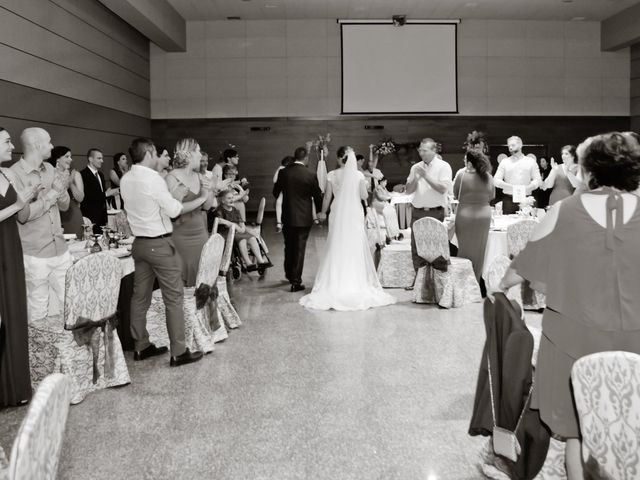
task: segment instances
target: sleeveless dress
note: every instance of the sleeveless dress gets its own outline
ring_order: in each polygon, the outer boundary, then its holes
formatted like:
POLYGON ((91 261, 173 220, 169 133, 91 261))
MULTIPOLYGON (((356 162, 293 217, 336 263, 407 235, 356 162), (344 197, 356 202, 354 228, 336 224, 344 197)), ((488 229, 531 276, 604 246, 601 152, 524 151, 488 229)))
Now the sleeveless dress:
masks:
MULTIPOLYGON (((173 223, 174 228, 172 237, 178 251, 182 259, 182 275, 185 288, 195 286, 196 279, 201 253, 205 243, 208 239, 208 234, 205 220, 201 207, 190 212, 181 214, 173 223)), ((196 194, 187 188, 187 192, 181 201, 184 203, 192 201, 199 197, 199 192, 196 194)))
POLYGON ((299 302, 303 306, 310 309, 325 310, 332 309, 342 311, 364 310, 396 303, 396 299, 382 290, 369 246, 361 204, 360 185, 365 180, 363 174, 357 171, 355 156, 351 154, 344 168, 329 173, 328 180, 331 184, 335 197, 329 219, 329 232, 325 249, 311 293, 302 297, 299 302))
POLYGON ((457 256, 471 260, 476 278, 479 282, 483 269, 485 253, 491 221, 491 212, 490 201, 496 196, 492 177, 485 183, 476 172, 467 172, 463 170, 455 179, 453 190, 459 203, 456 213, 455 230, 459 248, 457 256))
MULTIPOLYGON (((32 393, 30 380, 27 309, 25 279, 22 248, 17 225, 16 214, 0 223, 0 389, 0 408, 17 405, 22 401, 30 399, 32 393)), ((0 210, 13 205, 17 200, 17 193, 11 184, 4 196, 0 194, 0 210)))
POLYGON ((570 386, 570 373, 574 362, 582 356, 602 351, 621 350, 640 354, 640 290, 640 198, 632 216, 625 225, 622 221, 623 199, 610 190, 593 193, 608 196, 607 206, 610 210, 606 229, 596 222, 583 206, 582 195, 569 196, 561 203, 555 228, 550 234, 536 241, 530 241, 512 264, 519 275, 530 281, 538 281, 546 284, 546 298, 547 308, 543 316, 542 336, 537 363, 532 408, 539 409, 541 418, 555 434, 568 438, 579 437, 579 426, 570 386), (615 228, 612 219, 614 213, 616 217, 615 228))
POLYGON ((549 200, 549 205, 552 205, 563 199, 573 195, 575 189, 571 184, 566 175, 563 165, 559 165, 556 171, 556 176, 553 189, 552 189, 549 200))
POLYGON ((60 211, 60 218, 64 233, 69 234, 77 234, 78 239, 82 239, 84 231, 83 226, 83 217, 80 206, 80 202, 77 202, 74 198, 70 188, 68 192, 70 198, 69 207, 65 212, 60 211))

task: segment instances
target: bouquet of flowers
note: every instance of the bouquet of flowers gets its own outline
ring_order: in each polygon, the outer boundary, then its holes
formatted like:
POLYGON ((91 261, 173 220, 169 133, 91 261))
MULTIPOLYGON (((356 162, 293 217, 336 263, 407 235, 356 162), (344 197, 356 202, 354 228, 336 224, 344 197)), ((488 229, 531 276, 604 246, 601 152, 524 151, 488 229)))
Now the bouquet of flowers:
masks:
POLYGON ((306 143, 309 144, 310 142, 311 147, 315 149, 317 154, 321 152, 324 157, 327 157, 329 152, 329 145, 331 141, 331 135, 332 134, 328 133, 324 136, 319 134, 316 140, 311 141, 306 143))
POLYGON ((396 152, 396 145, 394 141, 390 138, 386 138, 376 145, 375 145, 373 149, 374 153, 382 157, 396 152))

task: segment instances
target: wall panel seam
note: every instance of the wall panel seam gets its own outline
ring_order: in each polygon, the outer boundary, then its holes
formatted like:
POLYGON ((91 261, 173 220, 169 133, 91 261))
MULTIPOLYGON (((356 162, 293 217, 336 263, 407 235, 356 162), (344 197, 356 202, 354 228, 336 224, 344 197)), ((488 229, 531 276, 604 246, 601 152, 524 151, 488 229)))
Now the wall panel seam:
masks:
MULTIPOLYGON (((90 53, 107 61, 112 64, 117 66, 130 73, 144 80, 151 80, 148 76, 146 77, 127 67, 118 63, 117 62, 94 51, 81 44, 74 41, 46 27, 35 22, 31 19, 23 16, 13 11, 6 8, 7 7, 0 6, 3 9, 23 19, 44 30, 49 32, 54 35, 85 50, 90 53)), ((149 62, 147 59, 146 61, 147 65, 149 62)))
POLYGON ((128 115, 142 119, 147 120, 151 119, 148 117, 125 111, 112 107, 100 104, 95 103, 54 92, 31 86, 27 86, 20 83, 5 79, 0 79, 5 82, 11 83, 15 85, 32 89, 53 95, 84 103, 98 107, 110 110, 117 112, 121 114, 128 115))
POLYGON ((35 119, 27 118, 5 115, 0 115, 0 118, 4 118, 23 121, 33 122, 37 124, 42 124, 59 126, 67 128, 71 128, 81 130, 91 131, 103 133, 133 137, 146 137, 142 134, 126 133, 108 130, 106 130, 88 127, 81 127, 63 123, 56 122, 44 121, 40 119, 35 119))
POLYGON ((76 70, 66 66, 57 63, 45 58, 15 47, 0 41, 0 45, 4 45, 8 48, 12 49, 41 60, 64 69, 75 73, 112 87, 135 96, 144 100, 150 101, 150 97, 143 96, 119 86, 110 83, 82 72, 76 70))
POLYGON ((60 5, 54 0, 48 0, 53 4, 70 15, 78 19, 95 30, 103 34, 139 57, 143 60, 149 61, 148 57, 140 54, 137 50, 130 48, 127 44, 122 42, 108 33, 99 28, 94 25, 87 22, 81 17, 72 12, 60 5))

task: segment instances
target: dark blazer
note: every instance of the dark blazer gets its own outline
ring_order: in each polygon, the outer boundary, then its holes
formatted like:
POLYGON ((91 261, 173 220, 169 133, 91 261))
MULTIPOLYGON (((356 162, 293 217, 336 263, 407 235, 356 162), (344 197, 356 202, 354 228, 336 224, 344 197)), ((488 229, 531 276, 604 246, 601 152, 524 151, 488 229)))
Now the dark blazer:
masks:
POLYGON ((107 225, 108 221, 105 191, 107 188, 106 180, 102 172, 99 169, 98 174, 105 190, 103 191, 98 180, 90 169, 87 167, 80 172, 84 187, 84 198, 81 204, 81 209, 83 216, 88 218, 95 224, 94 228, 107 225))
MULTIPOLYGON (((531 360, 534 344, 532 335, 521 318, 521 308, 501 293, 495 293, 495 303, 486 298, 484 305, 484 320, 487 339, 484 347, 480 365, 473 412, 469 430, 470 435, 491 435, 493 426, 487 364, 487 354, 490 358, 497 425, 512 431, 515 427, 528 395, 532 381, 532 371, 531 360)), ((540 419, 538 411, 527 408, 520 426, 516 434, 523 452, 515 463, 505 460, 510 470, 510 479, 533 479, 541 468, 546 458, 550 435, 540 419)))
POLYGON ((316 175, 309 170, 306 166, 298 163, 293 163, 279 172, 278 178, 273 190, 273 194, 277 198, 281 192, 283 195, 283 214, 282 218, 284 226, 295 227, 309 227, 313 224, 312 199, 315 203, 316 209, 319 213, 322 207, 322 193, 316 175))

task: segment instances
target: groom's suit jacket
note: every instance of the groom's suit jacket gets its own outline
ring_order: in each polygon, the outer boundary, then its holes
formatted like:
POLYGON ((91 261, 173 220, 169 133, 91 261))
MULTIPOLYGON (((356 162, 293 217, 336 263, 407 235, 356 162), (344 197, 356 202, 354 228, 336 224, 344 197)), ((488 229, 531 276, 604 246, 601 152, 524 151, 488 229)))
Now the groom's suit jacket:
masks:
POLYGON ((283 225, 291 227, 309 227, 313 224, 312 199, 315 203, 316 209, 319 213, 322 207, 322 193, 316 175, 310 171, 305 165, 296 162, 283 169, 279 174, 277 182, 274 186, 273 193, 276 199, 281 192, 283 195, 283 225))

